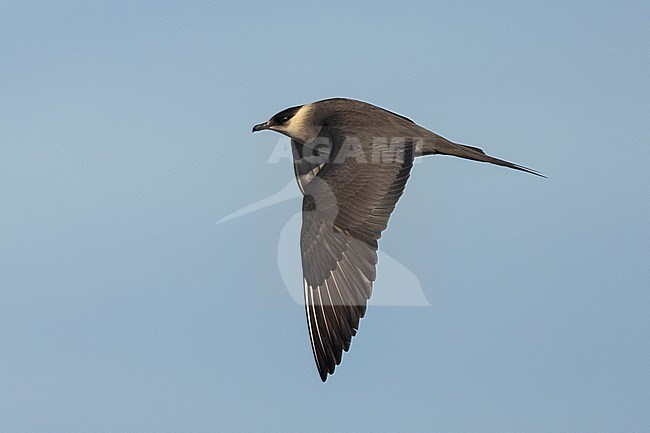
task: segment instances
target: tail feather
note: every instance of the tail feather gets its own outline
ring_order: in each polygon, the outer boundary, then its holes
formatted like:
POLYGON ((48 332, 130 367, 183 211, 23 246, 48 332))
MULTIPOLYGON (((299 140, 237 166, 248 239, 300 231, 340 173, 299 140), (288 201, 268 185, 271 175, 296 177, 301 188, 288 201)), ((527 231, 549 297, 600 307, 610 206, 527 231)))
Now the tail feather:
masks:
POLYGON ((547 177, 535 170, 487 155, 482 149, 475 147, 460 144, 452 142, 440 136, 436 136, 434 140, 428 140, 422 144, 422 155, 438 154, 454 156, 462 158, 481 162, 485 162, 526 172, 538 176, 546 178, 547 177))

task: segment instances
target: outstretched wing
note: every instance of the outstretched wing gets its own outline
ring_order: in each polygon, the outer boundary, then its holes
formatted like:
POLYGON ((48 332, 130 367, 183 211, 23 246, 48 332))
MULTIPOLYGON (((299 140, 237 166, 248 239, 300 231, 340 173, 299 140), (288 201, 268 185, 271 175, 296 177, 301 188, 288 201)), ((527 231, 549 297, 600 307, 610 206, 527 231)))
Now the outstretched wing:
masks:
POLYGON ((377 242, 387 225, 390 215, 403 191, 413 163, 414 145, 410 141, 395 142, 378 149, 372 140, 351 141, 347 147, 341 136, 333 136, 333 152, 331 161, 323 165, 304 187, 303 212, 303 223, 301 235, 301 246, 306 314, 313 353, 321 379, 325 381, 341 361, 342 352, 349 349, 351 340, 358 330, 360 320, 364 315, 376 275, 377 253, 377 242))

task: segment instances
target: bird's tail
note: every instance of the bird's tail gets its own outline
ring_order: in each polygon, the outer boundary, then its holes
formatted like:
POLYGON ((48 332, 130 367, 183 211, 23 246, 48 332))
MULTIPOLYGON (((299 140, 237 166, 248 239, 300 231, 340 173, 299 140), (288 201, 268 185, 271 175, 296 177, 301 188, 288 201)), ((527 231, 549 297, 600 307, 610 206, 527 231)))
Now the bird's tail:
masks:
POLYGON ((421 156, 436 154, 449 155, 472 160, 481 162, 485 162, 510 168, 526 172, 542 177, 547 177, 542 174, 532 169, 487 155, 482 149, 452 142, 440 136, 436 135, 433 139, 426 140, 422 143, 421 152, 421 156))

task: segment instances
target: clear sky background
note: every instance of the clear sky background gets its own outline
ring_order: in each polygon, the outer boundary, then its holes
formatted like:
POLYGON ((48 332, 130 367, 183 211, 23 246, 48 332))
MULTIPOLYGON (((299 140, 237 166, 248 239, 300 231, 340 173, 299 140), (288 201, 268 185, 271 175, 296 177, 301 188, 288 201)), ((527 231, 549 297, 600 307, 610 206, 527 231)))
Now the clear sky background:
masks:
MULTIPOLYGON (((650 7, 647 2, 318 2, 53 2, 2 1, 0 11, 0 432, 191 432, 244 431, 277 432, 648 432, 650 425, 650 7), (488 153, 544 172, 549 179, 448 157, 428 157, 417 166, 379 247, 418 277, 431 307, 371 307, 335 376, 321 384, 312 358, 303 307, 293 302, 278 269, 278 235, 301 205, 297 198, 218 225, 220 218, 281 190, 293 177, 289 160, 266 163, 281 136, 267 132, 251 135, 251 127, 287 107, 333 96, 354 97, 392 109, 451 139, 484 148, 488 153)), ((377 289, 390 279, 379 264, 377 289)), ((399 293, 399 283, 381 287, 399 293)))

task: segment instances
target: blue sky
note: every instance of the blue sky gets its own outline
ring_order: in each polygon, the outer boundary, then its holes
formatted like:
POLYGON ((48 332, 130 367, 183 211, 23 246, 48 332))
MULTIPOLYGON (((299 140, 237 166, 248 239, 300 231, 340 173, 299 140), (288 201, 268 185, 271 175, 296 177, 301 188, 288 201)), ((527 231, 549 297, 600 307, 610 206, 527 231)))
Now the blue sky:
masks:
MULTIPOLYGON (((286 431, 595 432, 637 432, 650 430, 650 313, 650 204, 650 67, 648 2, 359 2, 355 3, 125 2, 19 2, 0 4, 0 348, 0 429, 4 432, 143 432, 286 431), (250 128, 283 108, 333 96, 354 97, 389 108, 453 140, 484 148, 489 154, 541 170, 549 179, 447 157, 428 157, 418 164, 379 247, 416 276, 431 307, 371 305, 351 348, 334 376, 322 385, 312 359, 303 307, 293 302, 277 264, 279 235, 301 205, 295 198, 219 225, 214 222, 285 187, 293 175, 288 159, 267 163, 281 137, 271 133, 250 134, 250 128)), ((380 262, 376 288, 400 293, 380 262)))

